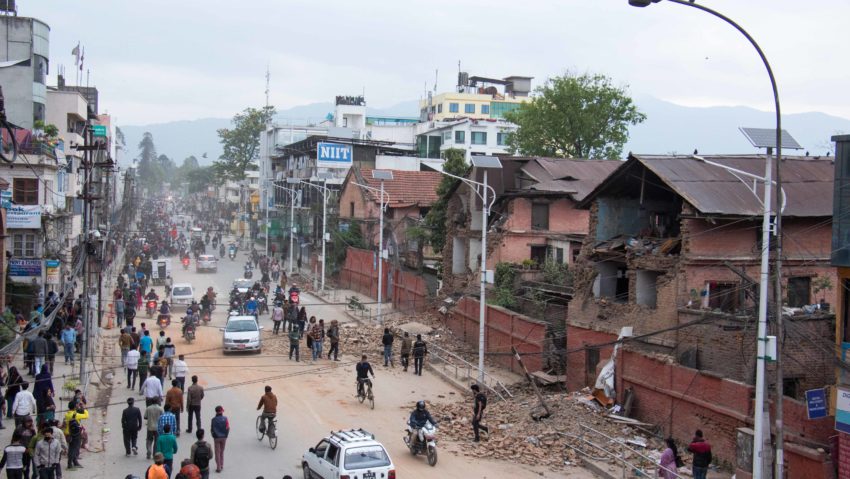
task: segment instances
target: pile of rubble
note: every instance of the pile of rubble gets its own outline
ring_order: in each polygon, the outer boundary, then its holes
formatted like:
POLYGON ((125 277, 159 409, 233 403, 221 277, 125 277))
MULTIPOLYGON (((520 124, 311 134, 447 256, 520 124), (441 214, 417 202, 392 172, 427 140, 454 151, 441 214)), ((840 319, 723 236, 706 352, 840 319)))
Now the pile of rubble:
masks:
POLYGON ((436 403, 431 405, 432 413, 440 423, 440 435, 463 446, 458 452, 468 457, 494 458, 527 465, 543 465, 558 470, 580 463, 587 458, 610 463, 617 461, 590 443, 617 454, 624 453, 630 463, 652 470, 664 447, 663 442, 645 431, 604 415, 588 399, 589 391, 570 393, 547 393, 544 397, 552 413, 550 417, 537 421, 533 420, 530 413, 538 406, 538 399, 528 388, 512 388, 514 397, 505 401, 494 401, 488 406, 483 423, 489 427, 490 435, 482 434, 482 442, 473 444, 471 427, 472 405, 471 397, 467 403, 436 403), (646 455, 650 460, 622 448, 622 442, 646 455))

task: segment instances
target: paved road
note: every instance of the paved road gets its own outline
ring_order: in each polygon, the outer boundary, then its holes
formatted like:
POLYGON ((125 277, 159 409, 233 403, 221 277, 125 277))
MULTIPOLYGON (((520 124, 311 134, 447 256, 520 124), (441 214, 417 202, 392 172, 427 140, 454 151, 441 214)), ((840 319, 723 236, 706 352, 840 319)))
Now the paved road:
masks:
MULTIPOLYGON (((459 394, 443 382, 427 373, 421 377, 380 366, 376 345, 368 346, 376 372, 375 388, 376 406, 372 411, 354 399, 354 363, 359 352, 343 351, 342 362, 322 360, 312 364, 291 362, 281 352, 289 343, 284 336, 270 336, 271 322, 267 314, 260 318, 265 327, 265 349, 262 355, 223 355, 220 349, 221 335, 218 329, 225 321, 224 308, 219 306, 209 327, 199 328, 197 341, 188 346, 181 338, 178 325, 168 327, 168 333, 177 344, 178 354, 186 354, 191 374, 197 374, 207 391, 202 410, 203 425, 207 430, 216 405, 223 405, 232 427, 225 455, 225 470, 220 474, 213 473, 213 477, 236 478, 279 478, 286 474, 301 477, 300 460, 303 451, 315 444, 332 429, 362 427, 374 433, 388 450, 400 477, 435 478, 509 478, 566 477, 545 471, 494 461, 483 461, 449 453, 446 449, 474 447, 471 443, 462 445, 441 442, 442 453, 436 467, 430 468, 422 457, 412 457, 402 443, 402 432, 407 415, 417 399, 452 400, 459 394), (271 450, 266 442, 258 442, 255 435, 256 404, 266 384, 272 386, 280 401, 278 418, 279 442, 276 450, 271 450)), ((109 410, 106 425, 112 429, 105 453, 97 455, 104 463, 102 468, 91 468, 66 474, 71 479, 79 477, 113 479, 132 473, 142 476, 149 463, 142 452, 138 457, 124 457, 120 432, 120 413, 128 394, 123 376, 117 375, 109 410)), ((191 282, 199 293, 211 285, 225 299, 231 281, 240 275, 246 257, 240 253, 235 263, 225 258, 220 264, 218 274, 195 274, 194 263, 188 272, 179 267, 173 273, 175 282, 191 282)), ((348 320, 339 306, 324 305, 310 294, 302 294, 302 303, 307 305, 308 314, 326 319, 348 320)), ((174 461, 185 458, 194 439, 185 432, 185 418, 181 418, 183 433, 178 440, 180 450, 174 461)), ((584 471, 577 471, 569 477, 593 477, 584 471)))

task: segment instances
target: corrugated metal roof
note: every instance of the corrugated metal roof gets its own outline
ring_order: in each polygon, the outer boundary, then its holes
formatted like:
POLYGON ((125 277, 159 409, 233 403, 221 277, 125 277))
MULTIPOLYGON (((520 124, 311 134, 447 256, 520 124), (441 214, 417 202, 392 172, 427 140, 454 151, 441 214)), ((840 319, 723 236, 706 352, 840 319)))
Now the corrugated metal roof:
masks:
POLYGON ((538 191, 561 192, 571 194, 574 200, 580 201, 592 191, 624 162, 617 160, 591 160, 537 157, 530 159, 522 168, 523 173, 537 181, 538 183, 527 188, 538 191))
MULTIPOLYGON (((693 156, 668 156, 630 155, 630 161, 638 161, 655 174, 670 188, 703 214, 755 216, 762 214, 762 208, 748 186, 752 186, 752 180, 744 178, 748 185, 743 184, 734 174, 720 167, 703 162, 693 156)), ((832 216, 834 166, 832 160, 796 156, 784 157, 781 166, 782 184, 788 199, 783 216, 806 217, 825 217, 832 216)), ((714 156, 703 156, 704 159, 760 176, 764 176, 765 160, 764 155, 718 155, 714 156)), ((759 183, 756 192, 760 198, 764 190, 759 183)), ((598 191, 605 190, 603 185, 598 191)))

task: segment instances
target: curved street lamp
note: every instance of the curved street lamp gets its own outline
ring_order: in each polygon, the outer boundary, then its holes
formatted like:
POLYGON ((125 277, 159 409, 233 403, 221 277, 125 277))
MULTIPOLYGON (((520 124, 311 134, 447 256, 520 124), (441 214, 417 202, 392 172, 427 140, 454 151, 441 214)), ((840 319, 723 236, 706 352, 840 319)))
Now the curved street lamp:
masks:
MULTIPOLYGON (((756 392, 754 418, 753 479, 762 479, 770 468, 766 463, 765 446, 769 443, 770 433, 765 397, 766 390, 765 369, 767 334, 767 311, 769 272, 770 217, 772 213, 771 190, 773 168, 771 156, 768 152, 766 157, 764 193, 760 277, 757 342, 756 392)), ((730 18, 714 10, 691 1, 677 0, 665 0, 668 2, 695 8, 719 18, 736 29, 747 39, 757 52, 768 74, 773 93, 775 107, 776 135, 775 139, 777 175, 777 190, 781 190, 781 180, 779 176, 779 170, 781 155, 781 112, 777 84, 771 67, 763 51, 750 34, 730 18)), ((775 477, 779 479, 783 477, 784 462, 782 420, 781 412, 782 394, 780 383, 777 405, 777 427, 775 477)), ((628 0, 629 5, 637 7, 646 7, 661 0, 628 0)), ((780 233, 777 226, 777 238, 780 233)), ((781 315, 781 309, 777 314, 781 315)))

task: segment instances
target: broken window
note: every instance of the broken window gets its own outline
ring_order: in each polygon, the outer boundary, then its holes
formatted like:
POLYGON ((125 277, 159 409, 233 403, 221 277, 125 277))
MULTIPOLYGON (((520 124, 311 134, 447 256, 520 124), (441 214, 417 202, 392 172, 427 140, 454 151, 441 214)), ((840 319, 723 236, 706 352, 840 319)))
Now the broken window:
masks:
POLYGON ((585 357, 586 385, 591 386, 595 384, 596 378, 596 371, 598 364, 600 361, 600 352, 599 348, 588 347, 585 351, 586 351, 585 357))
POLYGON ((638 270, 635 275, 636 303, 640 305, 647 306, 651 308, 655 308, 657 303, 657 279, 662 273, 654 271, 638 270))
POLYGON ((800 307, 811 304, 811 277, 791 277, 788 279, 787 296, 788 306, 793 307, 800 307))
POLYGON ((719 310, 725 312, 735 312, 740 308, 742 291, 739 283, 729 282, 712 282, 708 284, 709 296, 709 308, 713 310, 719 310))
POLYGON ((549 204, 543 203, 532 203, 532 230, 549 230, 549 204))
POLYGON ((608 261, 603 261, 596 264, 597 274, 593 288, 594 296, 599 297, 610 298, 617 302, 624 303, 628 301, 629 295, 629 281, 625 264, 608 261))
POLYGON ((799 399, 800 387, 800 378, 792 377, 783 378, 783 392, 784 396, 790 397, 795 399, 799 399))

